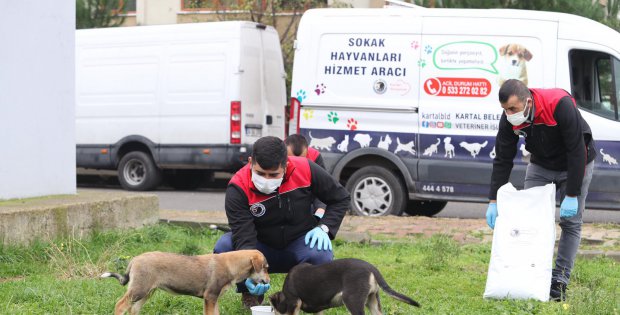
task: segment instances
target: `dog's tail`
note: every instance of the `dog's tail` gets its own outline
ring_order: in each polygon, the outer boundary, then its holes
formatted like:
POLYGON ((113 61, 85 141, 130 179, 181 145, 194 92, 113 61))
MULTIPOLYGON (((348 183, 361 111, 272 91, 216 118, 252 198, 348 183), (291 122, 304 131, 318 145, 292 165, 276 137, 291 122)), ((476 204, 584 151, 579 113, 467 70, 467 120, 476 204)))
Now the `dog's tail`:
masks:
POLYGON ((122 286, 126 285, 129 281, 129 274, 122 275, 117 273, 107 272, 105 272, 99 277, 104 278, 112 277, 117 279, 122 286))
POLYGON ((489 142, 485 140, 484 143, 481 144, 481 147, 486 147, 486 146, 488 143, 489 142))
POLYGON ((389 286, 377 268, 371 265, 371 270, 378 284, 384 291, 386 293, 397 300, 401 301, 410 305, 418 307, 421 307, 419 303, 409 297, 394 290, 389 286))
POLYGON ((227 226, 218 225, 214 224, 212 224, 208 227, 213 230, 218 230, 224 232, 231 232, 231 228, 227 226))

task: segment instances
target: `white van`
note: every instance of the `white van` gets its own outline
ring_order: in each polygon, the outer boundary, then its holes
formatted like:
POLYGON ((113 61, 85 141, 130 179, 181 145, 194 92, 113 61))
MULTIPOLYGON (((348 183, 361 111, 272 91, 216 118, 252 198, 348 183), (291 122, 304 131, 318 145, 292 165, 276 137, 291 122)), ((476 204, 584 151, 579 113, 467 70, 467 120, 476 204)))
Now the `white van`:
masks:
POLYGON ((215 171, 236 171, 246 162, 252 143, 260 137, 269 135, 284 137, 286 96, 285 75, 278 34, 272 27, 250 22, 213 22, 155 26, 147 26, 78 30, 76 34, 76 103, 77 166, 83 168, 106 169, 118 169, 119 180, 124 188, 131 190, 148 190, 154 188, 165 174, 173 186, 180 188, 192 188, 198 185, 205 175, 215 171))
MULTIPOLYGON (((620 209, 620 122, 618 118, 620 86, 620 33, 594 21, 572 15, 546 12, 493 9, 387 9, 319 9, 307 11, 301 20, 297 36, 292 86, 291 133, 299 132, 307 137, 311 146, 321 151, 328 170, 346 185, 352 196, 352 211, 365 215, 399 214, 404 210, 411 214, 433 215, 441 211, 447 201, 487 202, 494 154, 494 141, 502 111, 497 96, 500 84, 510 78, 520 79, 531 87, 546 88, 559 87, 573 93, 584 117, 592 128, 598 155, 595 161, 595 171, 588 197, 588 208, 620 209)), ((523 184, 525 167, 529 154, 522 145, 510 181, 518 186, 523 184)))

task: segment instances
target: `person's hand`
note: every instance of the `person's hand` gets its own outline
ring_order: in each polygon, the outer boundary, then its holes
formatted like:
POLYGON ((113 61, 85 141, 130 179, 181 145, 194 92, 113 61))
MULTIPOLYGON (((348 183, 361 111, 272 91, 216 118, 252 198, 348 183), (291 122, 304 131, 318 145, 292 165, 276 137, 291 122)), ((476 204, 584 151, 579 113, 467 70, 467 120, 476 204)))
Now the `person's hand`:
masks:
POLYGON ((317 246, 317 250, 321 251, 322 250, 327 250, 332 251, 332 245, 330 240, 328 234, 319 227, 315 227, 315 228, 308 232, 305 236, 305 245, 311 244, 308 246, 312 249, 316 243, 317 246))
POLYGON ((560 217, 564 218, 571 217, 572 217, 577 214, 578 210, 578 198, 576 197, 572 197, 566 196, 562 202, 560 208, 560 217))
POLYGON ((264 295, 269 289, 270 288, 270 284, 266 284, 258 283, 260 284, 255 284, 252 279, 248 278, 247 278, 245 282, 246 287, 247 287, 250 294, 260 296, 260 295, 264 295))
POLYGON ((488 206, 486 213, 486 218, 488 226, 492 229, 494 229, 496 219, 498 215, 497 207, 497 203, 493 202, 490 202, 488 206))

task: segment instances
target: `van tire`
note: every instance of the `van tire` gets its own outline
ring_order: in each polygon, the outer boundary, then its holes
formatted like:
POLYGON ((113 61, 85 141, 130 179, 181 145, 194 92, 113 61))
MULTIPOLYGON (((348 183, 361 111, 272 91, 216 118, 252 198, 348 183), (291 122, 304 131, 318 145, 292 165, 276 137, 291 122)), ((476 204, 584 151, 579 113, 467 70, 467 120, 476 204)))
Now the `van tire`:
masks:
POLYGON ((369 216, 401 215, 406 204, 407 196, 404 186, 398 176, 391 171, 385 168, 376 166, 366 166, 355 171, 346 183, 346 188, 349 192, 351 196, 351 211, 354 215, 369 216), (374 193, 376 197, 383 192, 385 195, 384 199, 374 197, 370 204, 365 204, 360 198, 362 194, 374 193), (370 209, 369 206, 375 206, 379 205, 378 209, 370 209))
POLYGON ((409 200, 406 209, 404 210, 408 215, 415 216, 426 216, 431 217, 437 214, 443 210, 447 204, 447 201, 425 200, 409 200))
POLYGON ((122 157, 118 167, 118 178, 121 185, 124 189, 134 191, 145 191, 154 189, 161 183, 162 177, 162 172, 155 164, 151 156, 144 152, 138 151, 134 151, 128 153, 122 157))
POLYGON ((192 170, 177 170, 169 173, 165 173, 164 176, 167 183, 172 187, 177 190, 194 190, 198 188, 202 185, 206 183, 207 179, 213 176, 213 172, 211 172, 204 170, 194 169, 192 170))

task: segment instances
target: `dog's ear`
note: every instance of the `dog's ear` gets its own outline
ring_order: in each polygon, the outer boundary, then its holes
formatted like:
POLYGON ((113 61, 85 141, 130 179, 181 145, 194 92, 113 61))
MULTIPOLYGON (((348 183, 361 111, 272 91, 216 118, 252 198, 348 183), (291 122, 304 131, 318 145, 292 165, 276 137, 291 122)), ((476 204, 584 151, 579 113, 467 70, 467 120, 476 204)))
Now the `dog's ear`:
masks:
POLYGON ((531 60, 533 56, 531 52, 524 47, 523 48, 523 54, 524 58, 526 61, 530 61, 531 60))
POLYGON ((500 56, 504 56, 508 51, 508 49, 510 45, 510 44, 503 46, 498 49, 500 56))
POLYGON ((262 271, 264 264, 264 259, 261 255, 255 254, 257 255, 252 255, 251 259, 251 263, 253 267, 254 271, 254 272, 258 273, 262 271))

